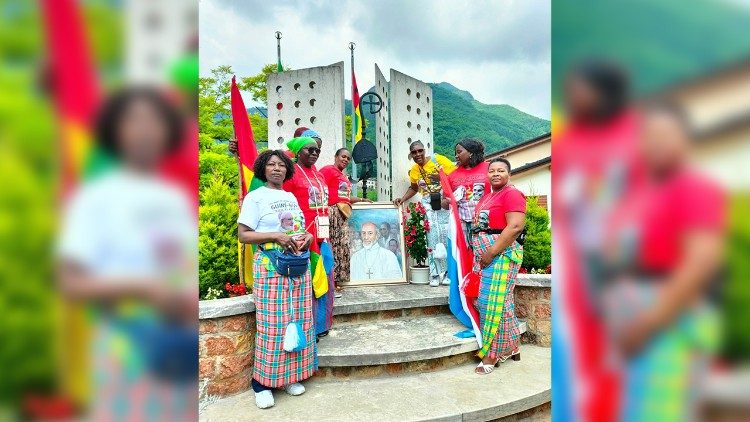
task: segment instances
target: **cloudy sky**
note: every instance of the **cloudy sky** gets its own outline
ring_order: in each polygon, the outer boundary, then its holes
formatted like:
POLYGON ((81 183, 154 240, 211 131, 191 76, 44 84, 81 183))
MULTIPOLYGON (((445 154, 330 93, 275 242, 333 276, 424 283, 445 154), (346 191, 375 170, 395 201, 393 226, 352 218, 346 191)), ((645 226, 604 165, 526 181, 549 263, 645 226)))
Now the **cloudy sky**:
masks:
MULTIPOLYGON (((374 63, 387 75, 390 67, 426 82, 448 82, 471 93, 479 101, 490 104, 509 104, 530 114, 550 119, 550 0, 438 1, 423 0, 335 1, 200 0, 199 19, 200 41, 200 70, 202 76, 210 75, 210 70, 220 65, 230 65, 238 76, 256 75, 263 65, 276 62, 275 31, 282 31, 282 62, 293 69, 326 65, 345 60, 345 75, 350 73, 348 42, 355 41, 355 68, 360 93, 374 85, 374 63)), ((350 82, 347 76, 345 91, 350 92, 350 82)), ((250 105, 250 96, 245 96, 246 105, 250 105)))

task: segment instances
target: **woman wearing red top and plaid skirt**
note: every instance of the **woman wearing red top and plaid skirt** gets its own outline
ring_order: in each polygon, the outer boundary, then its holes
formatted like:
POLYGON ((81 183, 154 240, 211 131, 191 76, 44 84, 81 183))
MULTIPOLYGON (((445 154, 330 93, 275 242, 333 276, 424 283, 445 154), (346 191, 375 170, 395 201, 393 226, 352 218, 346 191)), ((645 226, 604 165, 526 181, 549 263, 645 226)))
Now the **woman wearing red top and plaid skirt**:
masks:
MULTIPOLYGON (((321 151, 317 133, 307 130, 301 136, 290 140, 287 145, 295 160, 295 175, 283 184, 283 189, 294 195, 304 215, 306 231, 314 237, 311 247, 311 271, 314 296, 313 301, 313 313, 315 325, 315 332, 317 337, 326 337, 332 325, 332 321, 334 298, 334 284, 333 271, 327 272, 324 267, 326 259, 324 255, 324 241, 328 247, 327 241, 328 235, 322 232, 328 227, 328 200, 329 192, 324 178, 315 167, 321 151)), ((332 251, 329 258, 333 260, 332 251)))
POLYGON ((474 252, 474 272, 481 272, 481 278, 476 306, 479 312, 482 337, 482 346, 477 355, 482 359, 475 371, 478 374, 490 374, 496 365, 510 357, 516 360, 520 359, 518 348, 520 336, 519 324, 514 309, 513 293, 517 274, 523 259, 522 239, 519 239, 525 225, 526 202, 524 195, 509 182, 511 167, 509 162, 503 158, 495 158, 489 164, 488 173, 491 189, 476 205, 474 215, 474 226, 472 240, 474 252))
POLYGON ((269 408, 275 404, 271 389, 283 387, 288 393, 295 396, 304 393, 305 389, 299 382, 312 376, 317 365, 316 358, 317 354, 314 329, 311 278, 309 269, 301 276, 292 277, 279 274, 263 250, 276 249, 295 253, 308 249, 314 237, 306 232, 303 212, 292 194, 282 190, 283 182, 292 178, 294 174, 293 162, 280 150, 266 150, 257 157, 254 166, 255 177, 264 182, 266 186, 253 190, 244 198, 238 220, 238 236, 241 243, 258 245, 253 262, 254 292, 256 311, 256 328, 254 361, 252 385, 256 398, 256 405, 260 408, 269 408), (288 351, 283 348, 285 331, 292 322, 298 322, 306 342, 300 351, 288 351))
POLYGON ((352 211, 351 204, 359 202, 373 202, 368 199, 351 196, 352 183, 344 172, 352 158, 348 149, 341 148, 335 152, 335 164, 322 167, 319 172, 323 177, 328 189, 329 194, 328 198, 331 232, 335 234, 330 240, 334 256, 333 276, 336 287, 336 298, 341 297, 340 291, 350 280, 350 261, 349 230, 347 221, 352 211))

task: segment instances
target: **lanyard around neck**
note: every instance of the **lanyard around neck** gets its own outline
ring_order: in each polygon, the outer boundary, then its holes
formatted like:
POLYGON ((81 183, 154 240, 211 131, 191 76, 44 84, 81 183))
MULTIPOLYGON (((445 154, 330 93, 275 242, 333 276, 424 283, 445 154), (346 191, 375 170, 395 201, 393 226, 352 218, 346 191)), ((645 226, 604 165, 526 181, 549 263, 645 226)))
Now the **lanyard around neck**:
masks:
MULTIPOLYGON (((319 209, 327 204, 322 204, 324 198, 323 191, 325 187, 321 181, 320 181, 315 173, 313 173, 313 177, 314 177, 318 186, 320 194, 321 207, 316 207, 315 210, 317 215, 325 214, 319 209)), ((302 167, 297 163, 298 168, 302 173, 305 178, 308 182, 310 186, 313 186, 312 182, 302 167)))

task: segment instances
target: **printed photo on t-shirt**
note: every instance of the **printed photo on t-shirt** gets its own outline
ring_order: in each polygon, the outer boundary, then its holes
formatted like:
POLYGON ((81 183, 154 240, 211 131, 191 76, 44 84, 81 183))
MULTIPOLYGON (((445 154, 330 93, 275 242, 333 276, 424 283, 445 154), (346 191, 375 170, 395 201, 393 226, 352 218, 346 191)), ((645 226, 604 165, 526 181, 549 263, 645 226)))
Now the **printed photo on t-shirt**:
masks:
POLYGON ((283 232, 288 233, 292 231, 294 227, 293 217, 291 212, 280 212, 279 215, 280 227, 283 232))
POLYGON ((489 228, 489 211, 485 210, 483 210, 478 213, 476 224, 477 227, 483 229, 489 228))
POLYGON ((315 209, 327 206, 328 200, 328 196, 326 191, 321 192, 320 188, 316 186, 308 186, 308 204, 311 209, 315 209))
POLYGON ((280 231, 281 231, 287 234, 298 233, 304 230, 304 217, 302 213, 295 213, 287 211, 283 211, 278 214, 279 219, 280 223, 280 231))
MULTIPOLYGON (((466 199, 473 201, 479 201, 484 195, 485 186, 484 183, 474 183, 473 187, 470 194, 470 197, 466 199)), ((467 192, 468 194, 468 189, 467 192)))
POLYGON ((339 198, 348 198, 350 195, 350 186, 348 183, 341 181, 343 182, 339 182, 338 189, 338 194, 339 198))

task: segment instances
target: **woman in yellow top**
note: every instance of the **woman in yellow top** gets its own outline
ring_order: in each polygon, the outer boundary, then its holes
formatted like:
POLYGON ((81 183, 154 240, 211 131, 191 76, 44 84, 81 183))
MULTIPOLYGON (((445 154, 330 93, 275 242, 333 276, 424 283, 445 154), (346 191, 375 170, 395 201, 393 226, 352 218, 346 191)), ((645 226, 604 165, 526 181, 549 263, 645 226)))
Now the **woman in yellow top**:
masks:
POLYGON ((402 196, 394 200, 395 205, 400 205, 418 193, 422 194, 421 200, 427 210, 427 218, 431 227, 427 239, 430 255, 429 259, 430 265, 431 286, 439 286, 441 282, 446 284, 450 281, 444 278, 448 267, 445 258, 436 259, 433 255, 437 244, 442 243, 444 246, 448 230, 449 211, 441 208, 442 192, 439 175, 440 168, 448 175, 456 169, 456 165, 444 156, 437 154, 431 157, 426 156, 424 146, 421 141, 415 141, 410 146, 409 158, 414 160, 415 164, 409 171, 410 186, 402 196))

